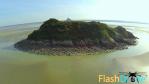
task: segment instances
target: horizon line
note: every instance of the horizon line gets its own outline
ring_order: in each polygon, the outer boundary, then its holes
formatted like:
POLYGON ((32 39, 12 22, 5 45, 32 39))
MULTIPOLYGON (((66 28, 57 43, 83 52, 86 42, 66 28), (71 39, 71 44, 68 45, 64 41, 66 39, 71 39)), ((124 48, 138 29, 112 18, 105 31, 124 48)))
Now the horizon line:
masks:
MULTIPOLYGON (((73 21, 95 21, 108 22, 117 22, 128 23, 132 23, 145 24, 149 24, 149 22, 136 21, 132 21, 122 20, 112 20, 108 19, 110 20, 106 19, 99 20, 95 19, 91 20, 92 19, 88 20, 90 19, 82 19, 78 20, 80 19, 76 20, 78 19, 73 20, 71 19, 73 21)), ((5 27, 15 26, 20 25, 30 24, 37 23, 42 23, 46 21, 38 21, 36 22, 28 22, 24 23, 12 24, 8 25, 0 26, 0 28, 5 27)), ((63 21, 65 20, 60 20, 63 21)))

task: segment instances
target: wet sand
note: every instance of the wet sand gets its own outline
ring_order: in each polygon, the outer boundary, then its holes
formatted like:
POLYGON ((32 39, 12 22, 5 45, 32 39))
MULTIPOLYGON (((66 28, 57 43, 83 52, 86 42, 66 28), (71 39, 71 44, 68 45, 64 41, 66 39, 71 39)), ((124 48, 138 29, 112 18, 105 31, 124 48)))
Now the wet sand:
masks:
POLYGON ((29 63, 30 62, 26 63, 20 63, 22 62, 13 63, 15 62, 10 62, 2 61, 4 62, 0 62, 0 83, 3 84, 48 84, 48 71, 47 67, 48 63, 45 61, 41 61, 29 63))

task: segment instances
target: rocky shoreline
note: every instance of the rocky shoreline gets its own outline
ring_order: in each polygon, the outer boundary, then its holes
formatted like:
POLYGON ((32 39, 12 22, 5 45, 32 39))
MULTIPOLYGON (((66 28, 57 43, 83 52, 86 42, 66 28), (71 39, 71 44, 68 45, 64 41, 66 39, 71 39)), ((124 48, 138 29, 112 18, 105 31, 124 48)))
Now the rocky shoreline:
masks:
MULTIPOLYGON (((127 47, 129 46, 124 43, 122 43, 118 45, 114 48, 112 49, 100 46, 87 46, 89 47, 85 46, 87 47, 75 46, 69 46, 65 45, 67 46, 62 45, 60 46, 61 45, 50 46, 52 45, 48 42, 50 41, 35 41, 27 40, 23 40, 19 42, 18 41, 15 45, 15 48, 19 49, 19 50, 31 53, 33 53, 41 55, 57 56, 82 56, 86 56, 93 55, 103 52, 110 52, 116 50, 121 50, 129 48, 127 47)), ((137 45, 135 44, 131 44, 135 42, 131 41, 130 44, 131 45, 137 45)))

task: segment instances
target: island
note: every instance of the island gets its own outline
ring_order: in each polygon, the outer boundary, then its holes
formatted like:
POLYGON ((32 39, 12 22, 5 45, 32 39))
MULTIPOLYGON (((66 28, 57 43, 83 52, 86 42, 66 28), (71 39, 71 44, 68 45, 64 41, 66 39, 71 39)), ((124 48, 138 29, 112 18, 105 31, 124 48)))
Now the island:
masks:
POLYGON ((38 30, 34 30, 31 34, 29 34, 27 38, 18 42, 14 45, 15 47, 16 48, 20 50, 38 54, 53 55, 70 55, 68 56, 75 55, 82 54, 82 53, 86 55, 91 54, 102 51, 103 50, 110 50, 121 49, 125 49, 129 46, 127 45, 135 45, 137 37, 132 34, 132 33, 128 31, 124 28, 122 26, 118 26, 114 28, 107 25, 107 24, 99 22, 100 21, 77 21, 69 19, 62 21, 52 18, 43 23, 38 30))

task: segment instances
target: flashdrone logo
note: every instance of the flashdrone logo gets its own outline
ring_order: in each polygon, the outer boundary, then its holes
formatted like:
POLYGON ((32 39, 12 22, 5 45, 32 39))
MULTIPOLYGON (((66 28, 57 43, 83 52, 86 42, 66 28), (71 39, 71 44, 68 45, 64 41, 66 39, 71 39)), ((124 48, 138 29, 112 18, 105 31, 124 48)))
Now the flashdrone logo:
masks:
POLYGON ((129 72, 120 72, 118 73, 120 74, 111 76, 103 75, 99 75, 99 84, 101 82, 110 83, 114 83, 119 82, 124 83, 133 82, 137 82, 139 84, 144 82, 147 77, 147 73, 145 72, 133 72, 135 73, 129 72))

